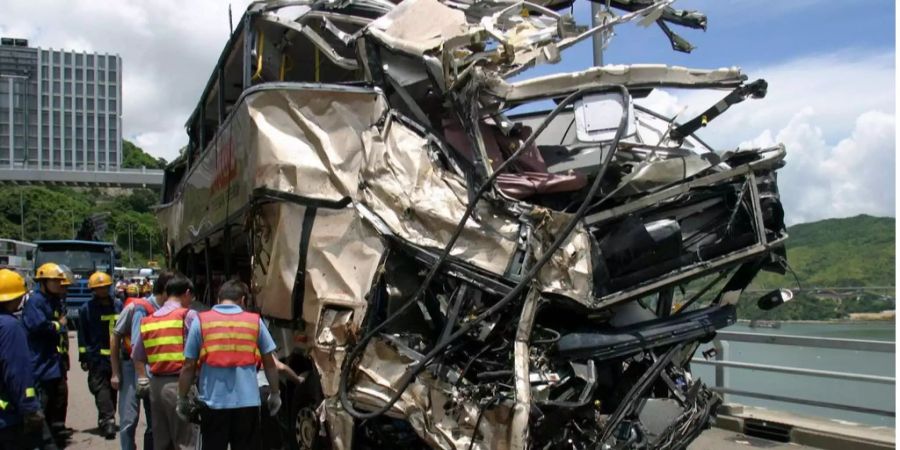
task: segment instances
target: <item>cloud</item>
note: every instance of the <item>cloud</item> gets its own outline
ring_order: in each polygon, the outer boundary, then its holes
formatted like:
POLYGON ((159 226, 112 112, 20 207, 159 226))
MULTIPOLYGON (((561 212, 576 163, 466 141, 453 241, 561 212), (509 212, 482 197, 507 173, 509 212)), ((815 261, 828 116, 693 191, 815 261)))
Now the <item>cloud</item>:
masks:
MULTIPOLYGON (((784 142, 788 150, 787 165, 781 173, 781 184, 789 222, 798 222, 860 213, 894 215, 894 52, 874 53, 868 49, 851 49, 797 58, 779 64, 745 68, 751 80, 762 76, 770 83, 766 100, 749 100, 732 108, 699 133, 707 142, 720 149, 784 142)), ((182 126, 193 109, 228 36, 228 2, 216 0, 156 0, 149 2, 138 0, 103 1, 97 0, 75 0, 62 4, 48 0, 33 0, 25 2, 5 2, 0 20, 0 35, 24 37, 37 46, 106 52, 123 56, 124 136, 154 155, 172 159, 188 139, 182 126)), ((718 101, 724 93, 703 91, 655 91, 641 102, 663 112, 687 119, 718 101)), ((231 2, 236 24, 249 0, 231 2)), ((756 7, 748 0, 741 0, 744 8, 756 7)))
MULTIPOLYGON (((895 98, 893 54, 845 52, 805 57, 769 67, 750 68, 744 72, 769 81, 768 96, 762 100, 748 100, 731 108, 699 133, 704 140, 720 150, 766 146, 784 142, 787 150, 787 165, 780 173, 779 182, 789 223, 807 222, 830 217, 842 217, 860 214, 895 216, 895 98)), ((684 121, 704 110, 724 96, 723 92, 679 91, 655 91, 639 102, 668 114, 681 113, 679 117, 684 121)))
MULTIPOLYGON (((97 0, 76 0, 63 3, 46 0, 33 0, 26 2, 5 2, 0 20, 0 35, 27 38, 31 44, 45 48, 92 51, 121 55, 123 63, 123 137, 135 142, 153 155, 171 160, 188 140, 183 125, 192 111, 228 37, 228 2, 212 0, 156 0, 152 1, 128 0, 109 2, 97 0)), ((249 0, 231 1, 234 21, 238 22, 249 0)))

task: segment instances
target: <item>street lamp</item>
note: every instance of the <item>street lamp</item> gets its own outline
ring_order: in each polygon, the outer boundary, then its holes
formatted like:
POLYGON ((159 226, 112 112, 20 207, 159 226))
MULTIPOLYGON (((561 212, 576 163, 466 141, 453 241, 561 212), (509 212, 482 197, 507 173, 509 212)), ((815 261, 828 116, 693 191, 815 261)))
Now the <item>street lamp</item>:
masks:
POLYGON ((74 211, 70 211, 71 225, 71 232, 72 238, 73 240, 76 236, 76 227, 75 225, 76 221, 74 215, 74 211))
POLYGON ((128 222, 128 231, 129 253, 129 265, 133 267, 133 240, 132 223, 128 222))

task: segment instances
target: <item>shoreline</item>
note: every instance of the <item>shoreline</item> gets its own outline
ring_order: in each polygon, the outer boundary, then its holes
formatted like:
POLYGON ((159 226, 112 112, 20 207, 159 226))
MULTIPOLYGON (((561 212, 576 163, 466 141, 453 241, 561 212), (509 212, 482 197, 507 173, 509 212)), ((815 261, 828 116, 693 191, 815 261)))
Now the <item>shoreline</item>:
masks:
MULTIPOLYGON (((811 320, 793 319, 795 320, 762 319, 763 322, 781 323, 790 324, 845 324, 868 323, 882 323, 891 322, 895 324, 896 320, 894 316, 889 318, 877 319, 839 319, 817 320, 811 320)), ((743 324, 749 324, 752 319, 738 319, 736 323, 743 324)))

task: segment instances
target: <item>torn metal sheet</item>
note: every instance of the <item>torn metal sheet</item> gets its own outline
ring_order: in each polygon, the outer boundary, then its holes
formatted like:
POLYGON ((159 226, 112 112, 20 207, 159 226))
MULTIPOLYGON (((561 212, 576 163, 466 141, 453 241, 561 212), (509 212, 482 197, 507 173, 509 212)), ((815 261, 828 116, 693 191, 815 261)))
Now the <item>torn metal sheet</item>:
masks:
POLYGON ((402 2, 390 12, 371 23, 367 31, 376 36, 390 47, 412 54, 421 56, 427 52, 441 46, 443 42, 467 33, 466 19, 462 11, 448 7, 436 0, 411 0, 402 2))
MULTIPOLYGON (((360 202, 372 210, 394 233, 419 246, 434 248, 442 248, 468 204, 465 180, 434 166, 429 156, 427 140, 399 122, 389 120, 382 131, 365 133, 365 157, 368 163, 361 173, 365 188, 361 193, 360 202)), ((519 229, 516 219, 493 210, 485 205, 476 211, 476 217, 466 225, 451 255, 496 274, 503 274, 510 263, 519 229)))

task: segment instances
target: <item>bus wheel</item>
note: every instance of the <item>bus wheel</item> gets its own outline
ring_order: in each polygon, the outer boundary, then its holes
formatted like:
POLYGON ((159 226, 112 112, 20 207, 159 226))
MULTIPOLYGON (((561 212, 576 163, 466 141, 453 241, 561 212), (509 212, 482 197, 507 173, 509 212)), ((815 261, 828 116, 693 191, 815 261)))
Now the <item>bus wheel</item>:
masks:
POLYGON ((293 440, 298 450, 327 450, 331 448, 327 434, 324 430, 325 424, 320 422, 316 410, 321 403, 323 398, 317 372, 311 370, 305 382, 294 389, 291 405, 292 416, 293 440))

